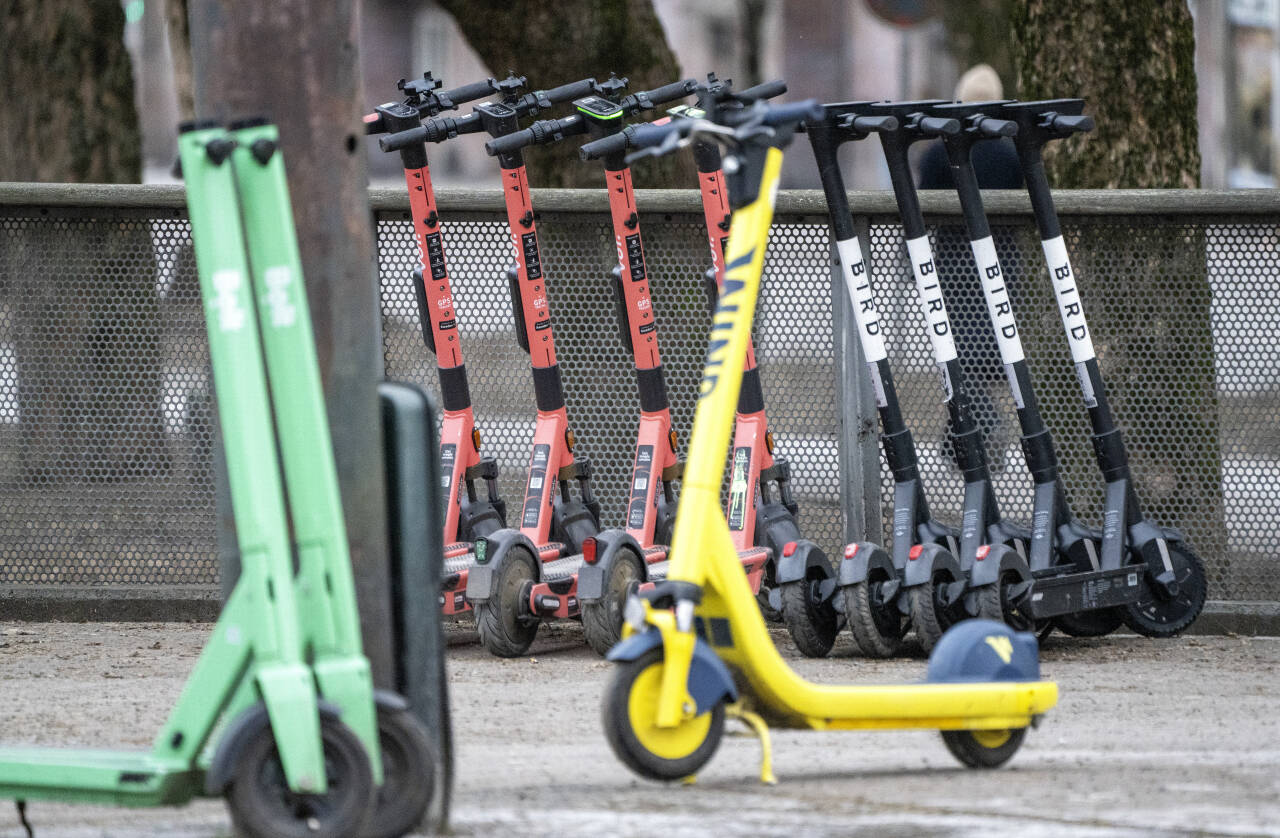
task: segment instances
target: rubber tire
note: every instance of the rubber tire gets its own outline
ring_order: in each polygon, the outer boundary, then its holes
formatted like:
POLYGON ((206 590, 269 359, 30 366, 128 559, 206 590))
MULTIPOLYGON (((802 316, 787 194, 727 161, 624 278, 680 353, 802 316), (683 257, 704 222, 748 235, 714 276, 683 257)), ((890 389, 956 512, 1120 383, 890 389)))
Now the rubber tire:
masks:
POLYGON ((376 790, 373 812, 360 834, 361 838, 398 838, 416 830, 424 819, 434 793, 436 760, 428 732, 420 719, 407 709, 392 709, 379 706, 377 718, 383 769, 383 784, 376 790))
POLYGON ((1052 625, 1066 635, 1079 638, 1089 638, 1105 636, 1117 630, 1124 622, 1122 611, 1119 607, 1093 610, 1061 615, 1052 618, 1052 625))
POLYGON ((761 584, 756 596, 762 615, 767 622, 778 623, 783 622, 784 618, 783 614, 780 610, 776 610, 769 604, 769 592, 776 587, 774 563, 770 560, 766 562, 764 572, 761 579, 761 584))
POLYGON ((528 596, 526 584, 536 582, 537 574, 535 559, 524 546, 513 546, 506 555, 494 579, 490 598, 474 605, 476 625, 480 640, 485 649, 496 656, 510 658, 522 656, 528 651, 536 636, 539 622, 523 615, 522 598, 528 596))
POLYGON ((646 577, 642 562, 632 549, 623 547, 619 550, 603 582, 603 595, 599 600, 582 605, 581 614, 585 638, 590 646, 597 654, 604 656, 621 639, 624 607, 628 597, 646 577))
POLYGON ((1036 627, 1034 620, 1019 617, 1011 614, 1007 597, 1005 593, 1009 584, 1021 581, 1014 572, 1007 572, 995 583, 981 586, 975 590, 978 603, 978 618, 992 620, 1003 623, 1016 631, 1034 631, 1036 627))
POLYGON ((956 581, 948 570, 934 570, 933 576, 927 584, 912 587, 909 594, 911 617, 911 622, 919 642, 926 653, 930 652, 944 633, 953 624, 938 601, 935 594, 938 589, 940 580, 948 584, 956 581))
POLYGON ((1183 543, 1169 541, 1167 545, 1169 550, 1171 563, 1180 586, 1179 595, 1171 602, 1184 604, 1186 608, 1166 622, 1155 618, 1152 614, 1144 613, 1144 608, 1160 610, 1170 604, 1155 597, 1145 602, 1132 603, 1122 607, 1123 622, 1132 630, 1144 636, 1154 638, 1167 638, 1175 636, 1192 624, 1199 615, 1207 598, 1207 580, 1202 560, 1183 543))
POLYGON ((720 702, 710 711, 711 719, 707 735, 696 749, 686 757, 674 760, 656 755, 642 745, 631 726, 629 714, 629 698, 634 681, 648 667, 662 662, 663 654, 661 647, 655 647, 636 659, 623 662, 615 669, 611 682, 605 692, 602 707, 602 719, 605 734, 611 748, 620 761, 635 773, 646 778, 661 781, 679 780, 693 775, 705 765, 715 753, 723 734, 724 724, 724 703, 720 702))
POLYGON ((782 616, 792 640, 803 655, 812 658, 825 658, 834 644, 839 628, 838 618, 831 602, 814 602, 809 593, 816 580, 804 580, 785 583, 781 586, 782 616))
POLYGON ((941 731, 941 735, 946 746, 952 755, 966 767, 981 769, 992 769, 997 768, 1009 761, 1023 744, 1027 728, 1017 728, 1008 731, 1010 735, 1008 741, 997 747, 987 747, 976 740, 973 731, 963 730, 941 731))
POLYGON ((899 654, 908 623, 893 602, 889 606, 897 624, 896 632, 882 620, 877 620, 877 610, 871 603, 871 586, 888 580, 868 578, 862 582, 846 587, 843 592, 846 617, 860 651, 867 657, 885 659, 899 654))
POLYGON ((374 788, 368 755, 357 736, 334 716, 321 715, 320 722, 325 766, 330 788, 324 795, 296 795, 288 790, 273 732, 268 723, 253 733, 240 751, 234 771, 234 779, 225 791, 226 802, 237 834, 249 838, 349 838, 353 835, 360 835, 372 812, 374 801, 374 788), (306 802, 323 804, 325 811, 301 813, 306 802))

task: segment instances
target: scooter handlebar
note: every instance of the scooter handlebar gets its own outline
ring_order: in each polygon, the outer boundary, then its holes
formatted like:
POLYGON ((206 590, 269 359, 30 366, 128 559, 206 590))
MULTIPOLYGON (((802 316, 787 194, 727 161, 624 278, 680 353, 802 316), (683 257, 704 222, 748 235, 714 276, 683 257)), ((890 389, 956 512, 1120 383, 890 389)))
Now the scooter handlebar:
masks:
POLYGON ((1077 115, 1071 116, 1053 114, 1048 121, 1048 127, 1062 134, 1067 134, 1092 131, 1096 126, 1093 117, 1086 115, 1077 115))
POLYGON ((986 137, 994 138, 999 137, 1011 137, 1017 134, 1018 128, 1017 123, 1011 120, 1004 120, 991 117, 979 116, 974 121, 974 127, 976 131, 986 137))
POLYGON ((680 80, 651 90, 637 92, 634 96, 638 106, 637 110, 646 107, 643 103, 646 99, 649 103, 647 107, 651 107, 686 97, 692 93, 697 85, 697 81, 693 79, 680 80))
POLYGON ((489 140, 485 145, 486 152, 491 156, 515 152, 527 146, 543 144, 585 132, 586 125, 581 117, 575 114, 559 120, 544 120, 536 122, 526 129, 489 140))
POLYGON ((913 125, 920 133, 931 136, 956 135, 961 129, 960 122, 955 119, 924 116, 918 119, 913 125))
POLYGON ((631 135, 638 126, 627 126, 618 132, 589 142, 580 147, 579 152, 580 159, 584 161, 603 158, 612 154, 625 151, 631 147, 631 135))
POLYGON ((545 91, 539 91, 535 95, 553 104, 557 104, 572 101, 593 94, 596 90, 596 82, 594 78, 589 78, 559 86, 545 91))
POLYGON ((869 134, 873 132, 891 132, 897 130, 899 123, 896 117, 891 115, 879 116, 851 116, 844 126, 850 128, 862 134, 869 134))
POLYGON ((824 109, 816 99, 809 99, 801 102, 770 106, 764 114, 762 121, 764 125, 777 126, 794 123, 800 123, 808 120, 815 121, 824 118, 824 109))
POLYGON ((496 91, 497 85, 495 79, 491 78, 445 91, 439 95, 439 99, 451 101, 455 106, 482 98, 496 91))
POLYGON ((433 119, 417 127, 385 136, 379 139, 380 148, 385 152, 396 151, 417 143, 428 142, 440 142, 462 134, 473 133, 481 129, 479 114, 473 113, 461 118, 439 118, 433 119))
POLYGON ((745 89, 734 94, 734 98, 743 102, 754 102, 773 98, 787 92, 787 83, 781 79, 775 79, 745 89))

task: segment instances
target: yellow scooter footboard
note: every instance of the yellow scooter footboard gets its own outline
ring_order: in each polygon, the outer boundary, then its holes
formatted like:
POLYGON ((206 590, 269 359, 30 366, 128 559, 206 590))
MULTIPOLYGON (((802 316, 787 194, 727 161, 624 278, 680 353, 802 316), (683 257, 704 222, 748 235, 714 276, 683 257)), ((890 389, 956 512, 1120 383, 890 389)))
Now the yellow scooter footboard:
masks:
POLYGON ((947 730, 980 730, 1024 728, 1057 704, 1058 690, 1055 682, 1039 681, 1035 682, 1003 682, 931 684, 826 688, 820 702, 828 708, 822 717, 809 717, 809 723, 816 729, 893 729, 916 728, 947 730))

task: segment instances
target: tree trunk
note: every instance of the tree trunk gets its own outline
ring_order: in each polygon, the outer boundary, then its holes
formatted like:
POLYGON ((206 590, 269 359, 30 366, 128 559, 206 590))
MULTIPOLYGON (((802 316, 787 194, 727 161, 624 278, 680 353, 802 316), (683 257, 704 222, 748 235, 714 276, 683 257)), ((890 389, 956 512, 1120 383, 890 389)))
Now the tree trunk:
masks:
POLYGON ((1083 0, 1067 4, 1045 0, 1013 0, 1013 49, 1019 97, 1025 100, 1078 96, 1086 98, 1098 125, 1093 135, 1056 144, 1045 152, 1050 179, 1056 188, 1198 188, 1200 167, 1197 131, 1197 102, 1193 22, 1185 0, 1083 0))
MULTIPOLYGON (((13 336, 17 361, 22 468, 27 480, 38 481, 136 479, 163 473, 170 466, 163 425, 163 366, 151 236, 146 222, 102 219, 72 224, 73 238, 54 251, 59 269, 48 271, 15 270, 6 293, 16 302, 13 336)), ((0 89, 21 94, 9 98, 0 128, 0 181, 138 182, 141 175, 141 147, 130 58, 123 44, 124 16, 119 0, 16 0, 7 4, 0 26, 0 89)))
POLYGON ((190 37, 187 8, 187 0, 164 0, 169 45, 173 64, 174 86, 178 103, 179 118, 184 121, 193 119, 195 114, 190 37))
MULTIPOLYGON (((549 88, 587 77, 606 78, 609 71, 630 79, 629 91, 650 89, 680 79, 680 69, 650 0, 563 0, 553 3, 530 0, 441 0, 440 5, 454 16, 465 38, 495 75, 511 69, 528 78, 531 89, 549 88)), ((599 187, 602 176, 599 164, 585 165, 577 158, 577 142, 570 141, 531 151, 526 155, 533 185, 548 187, 599 187)), ((637 186, 694 187, 695 175, 689 155, 674 155, 636 167, 637 186)), ((662 108, 637 116, 639 120, 655 119, 662 114, 662 108)), ((553 116, 563 116, 564 105, 553 116)))
MULTIPOLYGON (((1117 218, 1105 224, 1067 225, 1066 234, 1082 290, 1097 289, 1084 299, 1095 325, 1095 342, 1101 368, 1127 440, 1135 478, 1150 515, 1166 525, 1186 528, 1193 545, 1205 556, 1215 591, 1224 579, 1227 559, 1222 495, 1220 441, 1204 226, 1193 221, 1181 225, 1117 218)), ((1094 132, 1050 145, 1044 155, 1054 188, 1197 188, 1200 170, 1193 24, 1185 0, 1089 0, 1068 4, 1034 0, 1014 0, 1014 56, 1021 99, 1083 97, 1098 126, 1094 132)), ((1063 392, 1041 402, 1061 406, 1060 415, 1047 415, 1051 427, 1079 420, 1078 399, 1063 392)), ((1091 468, 1088 451, 1061 451, 1064 468, 1091 468)), ((1075 386, 1064 377, 1063 388, 1075 386)))

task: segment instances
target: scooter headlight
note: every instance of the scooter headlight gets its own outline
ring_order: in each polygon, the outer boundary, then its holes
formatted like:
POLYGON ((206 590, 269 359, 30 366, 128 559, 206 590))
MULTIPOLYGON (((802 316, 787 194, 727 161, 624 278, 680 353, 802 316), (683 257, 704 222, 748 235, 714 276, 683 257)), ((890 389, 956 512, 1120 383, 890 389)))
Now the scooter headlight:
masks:
POLYGON ((643 602, 638 596, 630 595, 625 603, 623 616, 625 623, 631 627, 634 631, 639 632, 645 628, 646 618, 646 610, 643 602))

